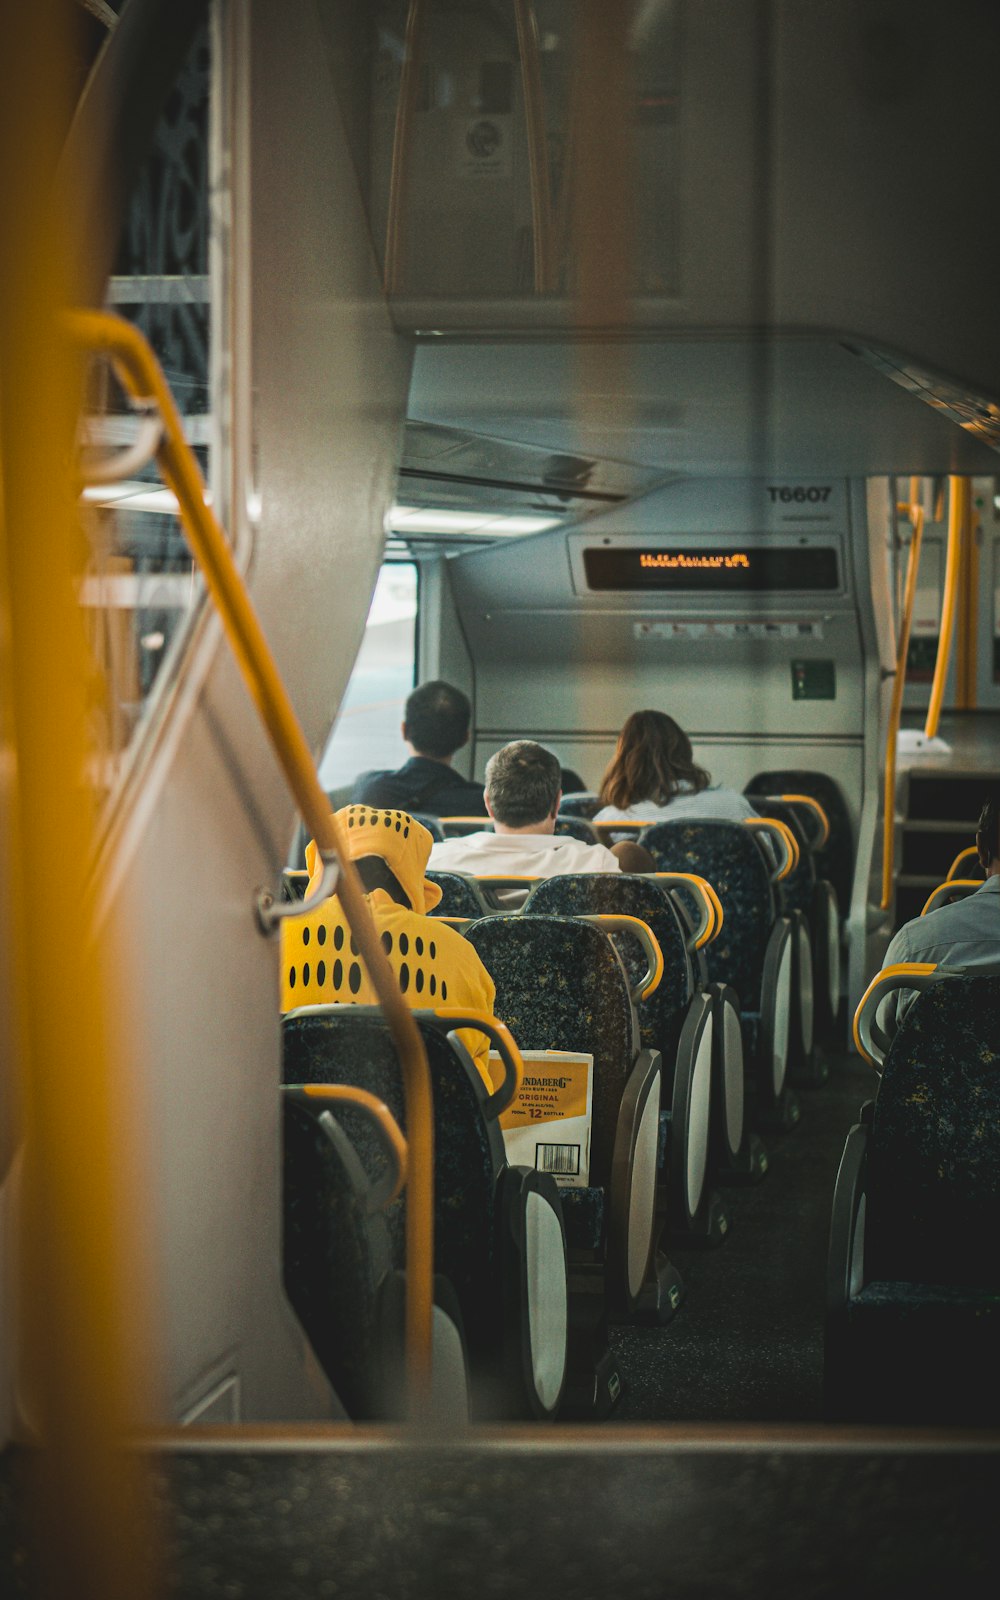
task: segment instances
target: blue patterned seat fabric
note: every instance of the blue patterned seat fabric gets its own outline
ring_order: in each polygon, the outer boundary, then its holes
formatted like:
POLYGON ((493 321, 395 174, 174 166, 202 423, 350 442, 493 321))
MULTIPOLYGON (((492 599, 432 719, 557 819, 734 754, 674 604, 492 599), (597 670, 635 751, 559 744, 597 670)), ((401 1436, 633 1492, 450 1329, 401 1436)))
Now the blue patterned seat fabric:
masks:
POLYGON ((557 835, 573 837, 585 843, 596 843, 600 842, 597 832, 588 821, 580 817, 570 816, 561 814, 557 816, 554 830, 557 835))
MULTIPOLYGON (((458 1297, 469 1341, 495 1335, 493 1278, 495 1183, 503 1161, 502 1136, 496 1123, 487 1124, 482 1116, 478 1074, 463 1051, 460 1058, 436 1028, 420 1023, 431 1072, 434 1107, 435 1169, 435 1271, 448 1276, 458 1297)), ((349 1083, 365 1088, 385 1101, 405 1134, 406 1118, 401 1072, 385 1021, 356 1007, 343 1006, 286 1018, 283 1025, 283 1078, 286 1083, 349 1083)), ((385 1159, 377 1135, 366 1117, 344 1105, 335 1111, 373 1181, 382 1173, 385 1159)), ((405 1219, 406 1189, 385 1212, 392 1241, 394 1267, 405 1267, 405 1219)))
POLYGON ((1000 997, 1000 977, 967 977, 947 981, 922 994, 908 1011, 886 1057, 869 1137, 865 1264, 865 1279, 1000 1291, 1000 997))
POLYGON ((448 870, 426 870, 425 877, 442 888, 442 899, 429 915, 433 916, 478 918, 484 915, 487 909, 486 904, 480 892, 467 875, 448 870))
MULTIPOLYGON (((647 924, 660 945, 664 961, 663 979, 651 998, 638 1006, 642 1046, 662 1051, 666 1086, 693 987, 693 977, 683 929, 667 891, 653 880, 630 874, 570 874, 539 881, 522 909, 522 915, 542 913, 572 916, 591 914, 623 914, 639 918, 647 924)), ((614 941, 633 985, 643 977, 648 963, 639 940, 627 934, 615 934, 614 941)))
POLYGON ((581 792, 568 795, 564 795, 560 804, 559 815, 563 817, 574 817, 589 820, 593 818, 601 808, 602 803, 597 793, 581 792))
POLYGON ((639 1048, 638 1030, 623 966, 608 937, 596 925, 556 916, 489 917, 478 922, 466 932, 496 984, 495 1012, 509 1027, 523 1050, 558 1049, 594 1055, 591 1183, 605 1187, 610 1177, 612 1148, 622 1094, 639 1048))
POLYGON ((721 935, 704 950, 709 981, 730 984, 739 996, 742 1010, 751 1018, 759 1014, 764 955, 774 919, 773 899, 767 866, 750 830, 736 822, 695 819, 655 824, 644 832, 642 842, 652 855, 658 870, 695 873, 707 879, 716 890, 725 914, 721 935))
POLYGON ((810 795, 822 805, 829 819, 830 833, 827 843, 813 854, 817 874, 831 881, 836 892, 841 916, 845 917, 849 914, 854 867, 854 848, 850 813, 839 785, 827 774, 810 770, 786 769, 757 773, 745 788, 745 793, 772 794, 798 793, 810 795))

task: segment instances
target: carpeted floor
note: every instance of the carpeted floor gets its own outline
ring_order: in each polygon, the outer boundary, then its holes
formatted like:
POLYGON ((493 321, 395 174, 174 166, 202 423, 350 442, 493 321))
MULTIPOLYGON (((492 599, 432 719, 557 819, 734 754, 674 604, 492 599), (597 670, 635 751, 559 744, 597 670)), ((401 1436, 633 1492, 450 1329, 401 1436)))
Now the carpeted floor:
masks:
POLYGON ((771 1169, 759 1186, 722 1190, 731 1218, 730 1236, 722 1247, 713 1251, 667 1250, 686 1281, 687 1298, 668 1327, 622 1326, 613 1330, 612 1341, 626 1389, 613 1420, 756 1421, 812 1421, 821 1419, 822 1349, 827 1245, 833 1188, 846 1134, 863 1100, 873 1097, 876 1079, 857 1056, 830 1056, 831 1074, 823 1088, 797 1090, 803 1112, 798 1127, 786 1135, 765 1134, 771 1169))

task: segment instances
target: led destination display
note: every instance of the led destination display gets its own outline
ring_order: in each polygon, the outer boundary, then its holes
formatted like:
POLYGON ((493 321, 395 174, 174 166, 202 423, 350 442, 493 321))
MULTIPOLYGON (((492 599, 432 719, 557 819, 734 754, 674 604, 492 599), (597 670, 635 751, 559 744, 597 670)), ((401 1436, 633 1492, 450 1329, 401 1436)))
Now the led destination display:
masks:
POLYGON ((631 591, 642 590, 704 592, 818 591, 839 589, 837 553, 834 547, 749 548, 735 543, 731 545, 703 546, 593 547, 583 550, 587 587, 593 591, 631 591))

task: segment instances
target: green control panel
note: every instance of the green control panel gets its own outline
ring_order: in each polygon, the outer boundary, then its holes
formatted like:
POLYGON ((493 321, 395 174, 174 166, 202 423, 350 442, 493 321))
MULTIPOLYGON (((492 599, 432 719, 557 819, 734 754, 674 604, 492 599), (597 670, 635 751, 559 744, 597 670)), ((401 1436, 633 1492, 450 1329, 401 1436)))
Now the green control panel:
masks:
POLYGON ((833 659, 800 659, 791 661, 792 696, 794 700, 803 700, 836 699, 835 663, 833 659))

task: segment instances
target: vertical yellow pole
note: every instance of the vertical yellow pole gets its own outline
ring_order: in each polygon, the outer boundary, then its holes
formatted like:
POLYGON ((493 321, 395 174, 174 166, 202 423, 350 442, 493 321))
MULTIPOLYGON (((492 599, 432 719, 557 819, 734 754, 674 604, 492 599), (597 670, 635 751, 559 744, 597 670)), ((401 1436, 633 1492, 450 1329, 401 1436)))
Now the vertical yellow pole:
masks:
POLYGON ((971 486, 967 485, 962 533, 961 577, 956 625, 957 639, 957 663, 956 704, 959 709, 974 709, 977 703, 978 605, 979 554, 976 539, 977 518, 972 503, 971 486))
POLYGON ((912 524, 912 531, 897 649, 896 669, 888 722, 885 762, 883 838, 883 865, 881 909, 888 910, 892 899, 894 870, 896 761, 898 735, 901 716, 909 645, 924 522, 924 511, 919 499, 919 480, 914 478, 911 482, 911 504, 906 508, 912 524))
POLYGON ((133 1231, 140 1211, 126 1178, 144 1154, 129 1112, 129 1086, 109 1042, 107 947, 96 943, 86 901, 86 873, 93 854, 93 806, 86 788, 88 663, 75 587, 81 559, 69 474, 77 398, 74 372, 55 330, 55 312, 70 288, 63 276, 69 220, 53 203, 56 162, 70 111, 66 8, 52 0, 32 0, 32 4, 6 8, 0 67, 0 268, 0 452, 3 500, 0 521, 0 599, 8 626, 0 631, 16 755, 17 858, 10 852, 20 964, 16 1031, 26 1134, 23 1263, 22 1386, 28 1422, 38 1433, 37 1559, 43 1592, 76 1600, 140 1600, 152 1592, 155 1542, 139 1462, 121 1447, 139 1395, 150 1401, 141 1361, 149 1345, 141 1333, 143 1300, 133 1231))
POLYGON ((963 535, 968 513, 969 488, 968 479, 952 475, 949 480, 949 518, 946 563, 940 632, 936 663, 925 727, 925 736, 932 739, 937 733, 949 666, 957 598, 961 574, 963 535))

